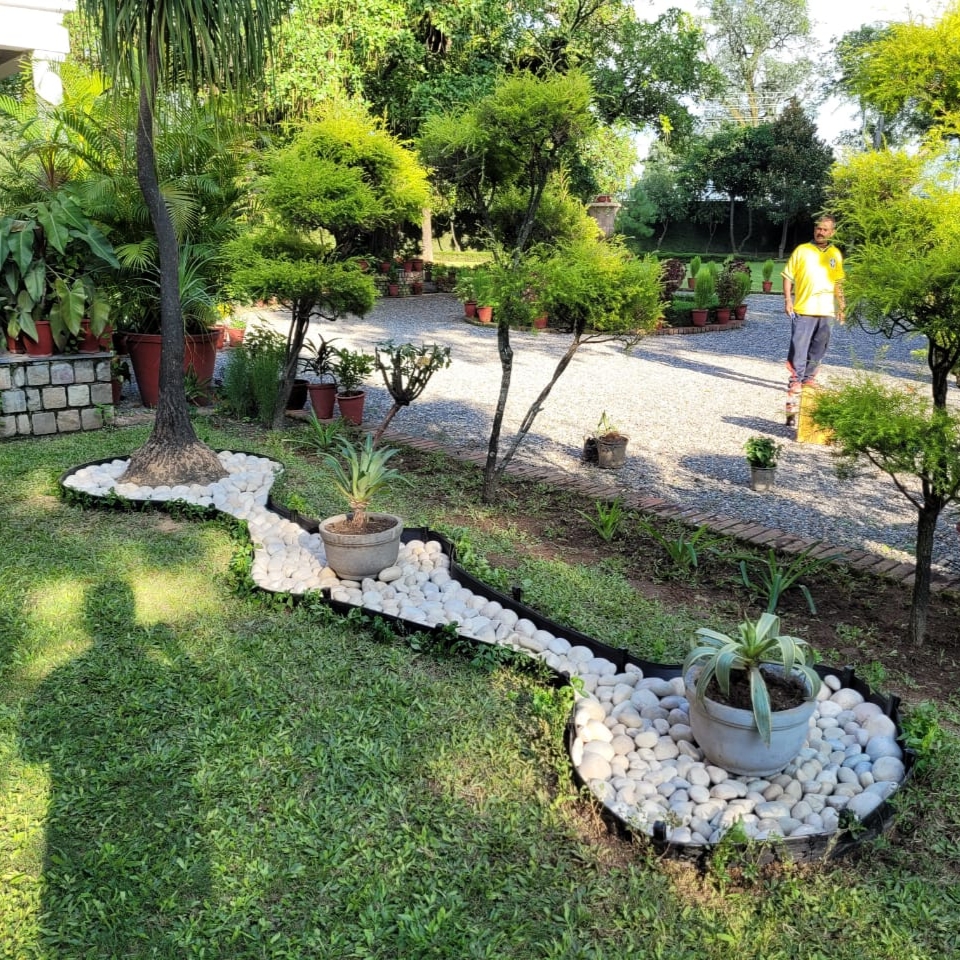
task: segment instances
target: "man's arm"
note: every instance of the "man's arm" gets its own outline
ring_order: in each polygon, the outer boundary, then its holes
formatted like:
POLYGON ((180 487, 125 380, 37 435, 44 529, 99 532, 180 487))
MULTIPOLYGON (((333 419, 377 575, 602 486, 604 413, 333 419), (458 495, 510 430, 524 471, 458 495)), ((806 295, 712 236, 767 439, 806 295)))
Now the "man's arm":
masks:
POLYGON ((784 303, 784 309, 786 314, 792 317, 794 313, 792 290, 792 281, 785 274, 782 278, 783 283, 784 303))

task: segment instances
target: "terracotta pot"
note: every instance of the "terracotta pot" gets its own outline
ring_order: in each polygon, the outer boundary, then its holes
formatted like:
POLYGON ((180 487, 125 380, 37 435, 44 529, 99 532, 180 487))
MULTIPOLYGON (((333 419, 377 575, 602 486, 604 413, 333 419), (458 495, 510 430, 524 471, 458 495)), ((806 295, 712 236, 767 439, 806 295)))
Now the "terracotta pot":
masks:
POLYGON ((743 303, 736 306, 734 313, 735 318, 738 322, 742 322, 745 318, 747 311, 747 304, 743 303))
POLYGON ((544 314, 532 320, 532 327, 539 329, 546 329, 548 322, 548 316, 544 314))
POLYGON ((25 350, 20 336, 14 337, 7 335, 6 340, 8 352, 12 354, 21 354, 25 352, 25 350))
POLYGON ((318 419, 325 420, 333 418, 336 398, 336 383, 309 383, 308 392, 312 410, 318 419))
POLYGON ((245 332, 245 328, 233 327, 228 327, 226 333, 231 347, 240 345, 243 341, 245 332))
POLYGON ((400 290, 398 283, 388 283, 388 295, 391 297, 398 297, 400 290))
POLYGON ((472 318, 476 317, 477 305, 475 301, 466 301, 464 304, 464 313, 467 318, 472 318))
POLYGON ((217 333, 217 343, 216 341, 217 351, 222 350, 228 341, 228 335, 226 327, 219 325, 214 329, 217 333))
POLYGON ((477 305, 475 309, 477 319, 483 323, 489 323, 492 321, 493 307, 488 305, 477 305))
POLYGON ((356 394, 346 396, 338 394, 336 398, 341 417, 347 422, 359 426, 362 422, 363 411, 365 400, 365 392, 361 391, 356 394))
POLYGON ((719 324, 730 323, 731 310, 727 307, 723 307, 721 308, 717 308, 715 312, 715 322, 719 324))
POLYGON ((412 261, 412 272, 419 272, 423 270, 424 266, 424 261, 419 258, 414 258, 412 261))
POLYGON ((772 281, 764 280, 762 282, 762 291, 765 293, 771 293, 773 284, 772 281))
MULTIPOLYGON (((159 373, 162 336, 153 334, 139 334, 129 333, 126 338, 131 362, 143 406, 155 407, 159 397, 159 373)), ((216 332, 185 336, 184 374, 192 367, 199 383, 212 380, 216 361, 216 332)))
POLYGON ((709 311, 706 309, 693 309, 691 312, 691 319, 694 326, 702 327, 706 325, 709 311))
POLYGON ((694 290, 696 285, 696 278, 691 276, 687 278, 687 285, 689 290, 694 290))
POLYGON ((35 322, 37 339, 33 339, 24 332, 20 335, 27 354, 31 356, 51 356, 54 352, 54 343, 51 328, 49 321, 40 320, 35 322))
POLYGON ((410 286, 410 290, 412 295, 419 295, 423 293, 423 284, 419 282, 412 282, 410 286))
POLYGON ((100 352, 101 348, 100 338, 92 334, 90 320, 85 319, 81 321, 81 329, 78 350, 83 353, 95 353, 100 352))

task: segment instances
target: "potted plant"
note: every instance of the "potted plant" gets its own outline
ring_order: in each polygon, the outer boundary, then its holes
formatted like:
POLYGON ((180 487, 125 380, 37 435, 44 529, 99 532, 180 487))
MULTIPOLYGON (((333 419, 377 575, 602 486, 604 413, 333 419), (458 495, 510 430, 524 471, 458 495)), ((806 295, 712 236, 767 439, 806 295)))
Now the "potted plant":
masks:
POLYGON ((476 316, 476 302, 474 282, 477 271, 473 268, 461 268, 457 273, 452 292, 464 303, 464 313, 467 318, 472 318, 476 316))
POLYGON ((325 462, 332 472, 336 489, 348 501, 350 512, 325 519, 319 524, 319 534, 324 544, 327 563, 341 579, 356 580, 374 576, 396 563, 403 526, 402 518, 391 514, 369 512, 370 503, 389 483, 401 478, 398 470, 388 466, 388 462, 398 451, 392 448, 375 448, 372 437, 369 433, 360 447, 343 438, 338 442, 343 461, 330 454, 325 455, 325 462))
POLYGON ((691 315, 694 326, 705 326, 709 312, 716 304, 716 292, 714 274, 709 265, 703 265, 696 275, 696 281, 693 293, 694 307, 691 315))
POLYGON ((747 308, 746 299, 752 289, 752 278, 750 273, 740 271, 734 274, 736 289, 735 319, 740 323, 745 319, 747 308))
POLYGON ((318 342, 306 341, 300 356, 299 363, 300 369, 317 377, 317 381, 308 383, 307 388, 313 413, 320 419, 332 419, 337 389, 335 365, 336 349, 332 346, 333 340, 326 340, 321 336, 318 342))
POLYGON ((750 487, 758 492, 766 492, 773 488, 775 483, 776 467, 783 446, 775 442, 772 438, 764 436, 752 436, 745 442, 744 447, 746 458, 751 470, 750 487))
POLYGON ((688 289, 692 290, 695 289, 697 275, 702 265, 702 259, 698 254, 691 259, 689 267, 690 274, 687 280, 688 289))
POLYGON ((475 270, 473 274, 473 296, 476 302, 476 318, 484 323, 489 323, 492 319, 495 300, 497 296, 497 283, 493 268, 481 267, 475 270))
POLYGON ((361 351, 353 351, 343 348, 335 351, 337 359, 331 362, 331 368, 336 377, 337 385, 336 397, 341 416, 348 422, 358 425, 362 422, 362 417, 365 398, 365 392, 362 388, 363 381, 374 371, 374 357, 361 351))
POLYGON ((775 262, 771 259, 767 259, 763 264, 761 268, 762 278, 762 289, 764 293, 770 293, 772 289, 772 277, 775 266, 775 262))
POLYGON ((113 406, 119 405, 122 395, 123 384, 131 380, 130 366, 127 360, 117 356, 112 356, 110 362, 111 382, 113 406))
POLYGON ((608 417, 604 410, 593 435, 586 438, 584 443, 583 458, 584 462, 596 462, 598 466, 604 469, 615 469, 621 467, 625 461, 625 454, 628 438, 608 417))
POLYGON ((813 653, 808 644, 800 638, 779 634, 780 619, 765 611, 756 622, 741 622, 736 638, 707 628, 699 628, 682 668, 689 707, 690 726, 696 741, 708 761, 736 774, 761 777, 782 771, 800 751, 806 739, 822 679, 812 667, 813 653))
POLYGON ((6 319, 6 334, 13 342, 21 338, 27 353, 47 355, 64 346, 70 337, 79 338, 84 320, 88 321, 90 334, 95 345, 107 330, 110 313, 110 298, 100 282, 108 271, 120 265, 108 239, 86 215, 74 196, 62 191, 49 199, 32 204, 10 216, 0 218, 0 310, 6 319))

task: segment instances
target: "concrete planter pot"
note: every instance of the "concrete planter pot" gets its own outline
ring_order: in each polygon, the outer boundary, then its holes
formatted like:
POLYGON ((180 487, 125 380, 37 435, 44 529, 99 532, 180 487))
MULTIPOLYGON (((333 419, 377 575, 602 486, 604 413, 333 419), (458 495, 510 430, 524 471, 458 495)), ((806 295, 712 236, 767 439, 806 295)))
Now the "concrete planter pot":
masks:
POLYGON ((776 467, 765 467, 751 466, 750 488, 757 492, 769 492, 776 486, 776 467))
POLYGON ((370 521, 393 521, 386 529, 365 533, 342 532, 335 529, 347 521, 347 516, 342 514, 325 519, 319 524, 319 534, 324 544, 327 563, 341 579, 360 580, 365 577, 373 577, 397 562, 404 523, 401 518, 392 514, 368 513, 370 521))
POLYGON ((806 740, 810 729, 809 721, 816 708, 816 700, 806 701, 799 706, 772 714, 771 742, 768 746, 759 735, 752 711, 729 706, 705 697, 701 702, 693 695, 697 672, 694 668, 685 677, 686 694, 689 704, 690 725, 694 738, 708 761, 730 772, 755 777, 769 776, 781 771, 797 756, 806 740))

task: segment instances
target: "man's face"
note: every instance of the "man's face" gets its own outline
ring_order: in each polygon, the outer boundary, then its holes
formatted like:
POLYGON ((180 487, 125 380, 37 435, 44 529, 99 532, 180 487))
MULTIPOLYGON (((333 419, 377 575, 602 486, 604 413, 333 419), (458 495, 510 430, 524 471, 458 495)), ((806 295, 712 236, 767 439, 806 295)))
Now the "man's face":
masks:
POLYGON ((835 231, 835 226, 833 220, 819 220, 815 225, 814 230, 814 244, 823 250, 827 247, 835 231))

